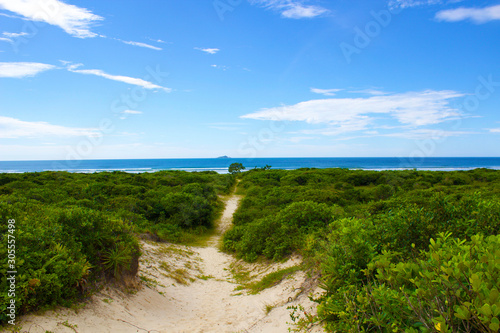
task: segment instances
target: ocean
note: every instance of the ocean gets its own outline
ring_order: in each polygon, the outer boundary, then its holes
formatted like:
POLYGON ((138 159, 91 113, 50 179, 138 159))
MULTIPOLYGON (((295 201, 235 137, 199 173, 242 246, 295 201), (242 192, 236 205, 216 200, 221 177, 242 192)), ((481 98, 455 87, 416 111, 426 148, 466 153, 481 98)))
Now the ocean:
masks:
POLYGON ((402 170, 407 169, 448 171, 461 170, 468 170, 479 168, 500 169, 500 157, 432 157, 415 159, 391 157, 392 158, 229 158, 177 159, 135 159, 93 160, 47 161, 0 161, 0 173, 15 173, 53 171, 64 171, 84 173, 89 173, 109 171, 122 171, 132 173, 153 172, 162 170, 213 171, 220 173, 227 173, 229 165, 236 162, 241 163, 248 169, 259 168, 269 165, 274 169, 325 168, 341 168, 371 170, 402 170))

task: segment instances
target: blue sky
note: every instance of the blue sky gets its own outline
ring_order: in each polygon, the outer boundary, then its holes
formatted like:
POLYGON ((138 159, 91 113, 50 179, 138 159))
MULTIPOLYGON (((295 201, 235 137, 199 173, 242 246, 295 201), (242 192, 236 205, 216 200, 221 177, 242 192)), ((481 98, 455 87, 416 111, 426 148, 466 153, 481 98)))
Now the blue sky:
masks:
POLYGON ((434 0, 149 0, 145 1, 35 0, 0 0, 0 160, 154 158, 239 157, 363 157, 500 156, 500 1, 434 0))

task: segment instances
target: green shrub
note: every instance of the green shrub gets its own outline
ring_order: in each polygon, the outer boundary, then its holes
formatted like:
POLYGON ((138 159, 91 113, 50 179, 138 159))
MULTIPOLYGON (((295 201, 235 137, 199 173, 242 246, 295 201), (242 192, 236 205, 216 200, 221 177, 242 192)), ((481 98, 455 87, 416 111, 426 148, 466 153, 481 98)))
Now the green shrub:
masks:
POLYGON ((274 216, 270 216, 241 226, 237 226, 232 230, 225 234, 224 239, 224 246, 226 250, 235 252, 240 256, 250 261, 255 260, 259 255, 263 255, 271 259, 280 259, 294 251, 301 249, 306 235, 314 231, 327 226, 333 221, 334 215, 337 211, 324 204, 320 204, 309 201, 296 202, 289 205, 274 216))
POLYGON ((500 306, 499 286, 500 276, 500 235, 485 237, 476 234, 469 242, 452 238, 450 234, 440 234, 436 241, 431 239, 429 250, 422 253, 422 258, 405 261, 399 261, 397 253, 387 252, 375 257, 364 272, 369 280, 363 285, 351 286, 351 294, 344 298, 343 306, 334 306, 333 302, 325 301, 319 308, 320 316, 329 318, 327 328, 331 331, 360 332, 380 331, 385 332, 499 332, 500 306))
MULTIPOLYGON (((19 315, 36 309, 54 305, 67 305, 86 293, 88 288, 104 274, 109 275, 123 273, 135 267, 138 256, 138 244, 129 227, 119 220, 111 219, 102 213, 77 207, 66 209, 48 207, 29 201, 25 203, 16 203, 12 204, 0 203, 0 221, 16 220, 16 268, 18 272, 16 279, 16 309, 19 315), (114 248, 122 249, 120 260, 110 265, 112 257, 108 256, 109 251, 114 248)), ((5 316, 7 303, 10 299, 7 292, 7 280, 2 278, 0 282, 0 322, 6 320, 5 316)), ((4 277, 8 271, 7 252, 6 247, 0 247, 0 271, 4 277)), ((7 244, 7 224, 3 222, 0 226, 1 243, 7 244)))

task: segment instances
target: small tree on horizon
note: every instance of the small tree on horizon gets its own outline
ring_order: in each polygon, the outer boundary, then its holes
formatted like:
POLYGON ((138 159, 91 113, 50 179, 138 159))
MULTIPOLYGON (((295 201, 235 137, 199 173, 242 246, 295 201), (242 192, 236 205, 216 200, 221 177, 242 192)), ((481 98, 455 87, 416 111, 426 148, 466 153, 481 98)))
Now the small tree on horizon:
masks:
POLYGON ((232 163, 229 167, 228 171, 233 175, 239 173, 243 170, 245 170, 245 167, 240 163, 232 163))

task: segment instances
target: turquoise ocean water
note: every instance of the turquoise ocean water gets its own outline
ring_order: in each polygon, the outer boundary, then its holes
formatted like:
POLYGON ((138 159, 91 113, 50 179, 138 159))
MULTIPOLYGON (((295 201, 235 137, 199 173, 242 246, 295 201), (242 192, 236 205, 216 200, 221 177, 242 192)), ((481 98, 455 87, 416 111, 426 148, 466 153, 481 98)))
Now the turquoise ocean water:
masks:
POLYGON ((341 168, 375 170, 393 170, 408 169, 449 171, 458 170, 467 170, 478 168, 500 169, 500 157, 473 157, 417 158, 413 159, 396 157, 394 158, 215 158, 193 159, 139 159, 105 160, 35 161, 0 161, 0 173, 12 173, 54 171, 65 171, 87 173, 110 171, 121 171, 133 173, 150 172, 165 170, 205 171, 210 170, 222 173, 226 173, 230 163, 240 162, 248 169, 269 165, 274 169, 323 168, 341 168))

